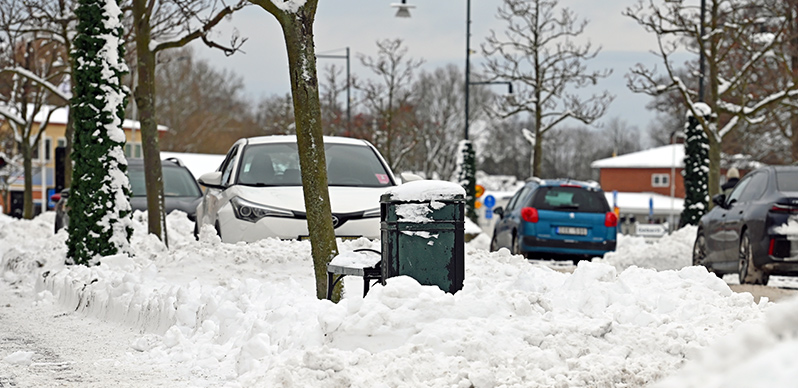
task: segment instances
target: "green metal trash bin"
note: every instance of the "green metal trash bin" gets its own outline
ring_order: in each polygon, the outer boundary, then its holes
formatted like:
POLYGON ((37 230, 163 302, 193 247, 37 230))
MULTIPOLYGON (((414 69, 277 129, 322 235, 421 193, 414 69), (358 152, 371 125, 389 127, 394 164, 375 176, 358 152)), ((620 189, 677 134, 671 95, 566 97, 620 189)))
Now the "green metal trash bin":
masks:
POLYGON ((404 275, 412 277, 422 285, 436 285, 445 292, 454 293, 462 289, 464 278, 464 243, 465 192, 460 186, 450 182, 424 180, 406 183, 387 192, 381 196, 381 237, 382 253, 381 268, 383 285, 387 278, 404 275))

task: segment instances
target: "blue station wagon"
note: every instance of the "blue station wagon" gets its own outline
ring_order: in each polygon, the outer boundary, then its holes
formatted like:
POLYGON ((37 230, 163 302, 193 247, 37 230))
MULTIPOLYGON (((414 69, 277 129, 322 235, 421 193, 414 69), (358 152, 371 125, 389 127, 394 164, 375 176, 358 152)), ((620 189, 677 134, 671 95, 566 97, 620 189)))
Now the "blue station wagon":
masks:
POLYGON ((530 259, 571 259, 575 263, 582 259, 603 256, 606 252, 615 251, 618 219, 616 214, 612 212, 603 192, 597 183, 569 180, 544 180, 533 178, 514 194, 505 208, 497 207, 494 211, 500 218, 496 221, 490 246, 491 252, 505 247, 515 254, 520 254, 530 259))

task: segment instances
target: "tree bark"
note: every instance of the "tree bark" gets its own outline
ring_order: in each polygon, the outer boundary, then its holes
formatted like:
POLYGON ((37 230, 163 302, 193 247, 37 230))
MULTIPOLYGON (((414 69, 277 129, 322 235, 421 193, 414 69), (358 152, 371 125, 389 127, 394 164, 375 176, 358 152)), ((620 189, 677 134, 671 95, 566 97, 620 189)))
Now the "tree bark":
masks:
MULTIPOLYGON (((311 240, 311 249, 315 271, 317 298, 325 299, 327 287, 327 277, 326 266, 338 253, 331 216, 331 209, 327 184, 326 158, 323 142, 323 135, 314 42, 312 29, 316 10, 316 1, 309 1, 295 13, 285 12, 278 19, 282 27, 287 48, 298 144, 304 196, 308 228, 311 240)), ((334 302, 340 299, 341 288, 337 286, 333 298, 334 302)))
POLYGON ((139 115, 146 186, 148 223, 148 232, 157 236, 166 244, 167 240, 167 231, 165 223, 162 177, 154 96, 156 92, 155 85, 155 53, 150 49, 151 35, 150 15, 145 0, 133 0, 133 11, 136 46, 138 83, 135 87, 134 97, 139 115))
POLYGON ((23 219, 32 219, 34 214, 33 209, 33 197, 32 192, 33 188, 32 181, 33 176, 32 155, 31 145, 30 147, 28 140, 24 140, 21 144, 21 152, 23 156, 24 179, 23 210, 23 219))

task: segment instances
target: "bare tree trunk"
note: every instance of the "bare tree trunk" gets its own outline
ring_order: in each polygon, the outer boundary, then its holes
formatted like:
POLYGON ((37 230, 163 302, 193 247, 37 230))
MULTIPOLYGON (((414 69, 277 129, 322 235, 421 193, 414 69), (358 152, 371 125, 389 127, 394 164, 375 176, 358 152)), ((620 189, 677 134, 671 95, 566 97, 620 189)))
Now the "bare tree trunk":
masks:
MULTIPOLYGON (((720 189, 720 174, 721 152, 721 145, 713 134, 708 134, 709 146, 709 167, 708 180, 709 178, 708 187, 708 194, 710 198, 715 195, 721 192, 720 189)), ((710 206, 714 206, 713 202, 708 201, 710 206)))
MULTIPOLYGON (((327 283, 326 266, 338 253, 331 216, 331 210, 327 185, 327 176, 318 85, 312 28, 317 3, 309 1, 295 13, 286 13, 279 19, 284 33, 287 48, 298 144, 308 228, 311 239, 311 245, 318 299, 322 299, 326 297, 327 283)), ((333 300, 340 300, 340 287, 337 287, 333 300)))
POLYGON ((32 154, 31 147, 26 139, 21 144, 21 150, 23 157, 24 179, 24 192, 23 197, 24 201, 23 206, 23 219, 33 219, 33 193, 32 195, 33 186, 32 181, 33 177, 32 154))
POLYGON ((154 99, 155 93, 155 54, 149 47, 151 39, 151 24, 145 0, 134 0, 133 5, 134 26, 136 37, 136 41, 138 82, 134 94, 135 101, 140 120, 147 198, 148 232, 157 236, 165 243, 167 243, 166 227, 164 214, 162 174, 158 141, 158 133, 154 99))

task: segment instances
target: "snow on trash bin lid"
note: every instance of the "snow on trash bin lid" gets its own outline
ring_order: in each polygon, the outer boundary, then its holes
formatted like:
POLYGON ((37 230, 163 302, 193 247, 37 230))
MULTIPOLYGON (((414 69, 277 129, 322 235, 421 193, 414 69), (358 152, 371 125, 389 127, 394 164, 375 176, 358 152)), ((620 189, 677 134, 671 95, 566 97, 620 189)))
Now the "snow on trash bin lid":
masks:
POLYGON ((387 190, 383 195, 388 197, 390 200, 401 201, 429 201, 438 200, 455 199, 458 195, 464 198, 466 193, 463 187, 455 183, 438 180, 419 180, 405 183, 387 190))

